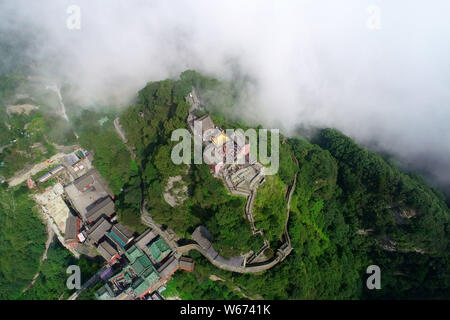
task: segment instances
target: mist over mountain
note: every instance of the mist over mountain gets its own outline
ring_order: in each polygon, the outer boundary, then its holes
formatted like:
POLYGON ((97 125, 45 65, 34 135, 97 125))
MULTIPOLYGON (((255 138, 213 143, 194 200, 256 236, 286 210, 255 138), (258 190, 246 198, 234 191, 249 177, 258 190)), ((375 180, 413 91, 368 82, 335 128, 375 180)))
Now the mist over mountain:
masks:
POLYGON ((427 2, 418 0, 388 1, 348 0, 344 5, 335 1, 191 1, 28 1, 7 0, 0 3, 1 72, 9 71, 8 65, 17 62, 16 58, 34 62, 38 72, 58 79, 60 83, 67 82, 78 88, 80 100, 87 104, 104 103, 125 104, 149 81, 178 76, 185 69, 194 69, 218 78, 247 80, 242 95, 242 116, 249 120, 282 129, 291 134, 301 127, 307 130, 318 127, 334 127, 373 149, 394 155, 405 168, 421 172, 450 194, 450 88, 450 22, 448 18, 450 2, 442 0, 427 2), (68 29, 66 20, 72 15, 67 10, 71 4, 80 7, 81 29, 68 29), (371 26, 375 8, 379 28, 371 26))

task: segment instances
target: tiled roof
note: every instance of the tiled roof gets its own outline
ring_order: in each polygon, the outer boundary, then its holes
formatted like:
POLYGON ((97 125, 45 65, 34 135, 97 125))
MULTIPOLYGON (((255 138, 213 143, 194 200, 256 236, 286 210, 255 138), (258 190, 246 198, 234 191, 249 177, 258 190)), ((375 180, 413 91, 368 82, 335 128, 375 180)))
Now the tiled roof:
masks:
POLYGON ((131 241, 133 237, 133 233, 127 228, 124 226, 120 224, 114 224, 110 233, 108 233, 108 237, 117 244, 121 247, 123 248, 131 241))
POLYGON ((70 213, 67 219, 66 218, 65 235, 65 244, 70 243, 77 242, 77 236, 79 225, 79 218, 76 217, 71 214, 70 213))
POLYGON ((97 242, 111 229, 111 225, 106 219, 102 218, 96 223, 95 223, 93 227, 89 230, 88 235, 89 240, 93 242, 97 242))
POLYGON ((135 260, 135 262, 131 264, 131 267, 137 275, 139 275, 145 270, 149 267, 153 265, 152 264, 150 260, 146 255, 143 255, 141 256, 135 260))
POLYGON ((178 261, 176 260, 174 256, 172 256, 161 266, 160 266, 158 270, 160 274, 161 278, 165 279, 169 277, 178 269, 179 265, 178 261))
POLYGON ((109 197, 105 197, 105 198, 99 200, 87 208, 86 219, 90 221, 95 221, 102 215, 109 217, 115 212, 114 203, 109 197))
POLYGON ((150 252, 154 259, 158 262, 162 261, 171 251, 171 250, 167 243, 160 237, 158 237, 155 241, 148 246, 148 248, 150 252))
POLYGON ((125 252, 126 256, 130 262, 130 263, 134 263, 135 262, 137 258, 138 258, 145 254, 139 248, 134 245, 133 245, 125 252))
POLYGON ((179 264, 181 269, 192 271, 194 268, 194 261, 190 258, 182 256, 179 260, 179 264))
POLYGON ((117 250, 110 245, 107 241, 102 241, 97 248, 97 251, 101 254, 103 258, 109 262, 110 261, 118 254, 117 250))

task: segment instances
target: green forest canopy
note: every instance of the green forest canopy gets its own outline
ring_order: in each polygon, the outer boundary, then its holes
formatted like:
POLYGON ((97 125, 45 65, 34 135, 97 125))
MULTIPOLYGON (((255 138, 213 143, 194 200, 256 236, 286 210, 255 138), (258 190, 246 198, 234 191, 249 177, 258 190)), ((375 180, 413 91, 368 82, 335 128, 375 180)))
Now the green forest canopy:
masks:
POLYGON ((24 187, 12 189, 7 189, 6 185, 0 185, 0 265, 0 299, 14 299, 18 297, 23 289, 29 284, 39 267, 39 261, 45 247, 46 236, 45 227, 39 217, 34 202, 29 196, 28 188, 24 187))
MULTIPOLYGON (((448 297, 450 284, 445 272, 449 267, 448 247, 450 214, 443 195, 429 187, 419 177, 404 173, 377 154, 362 148, 337 130, 324 128, 311 142, 298 138, 290 138, 281 148, 280 170, 272 184, 280 187, 272 191, 276 196, 286 183, 291 184, 295 172, 298 172, 298 181, 291 204, 291 218, 288 225, 294 251, 283 263, 260 275, 233 275, 234 281, 253 294, 260 293, 266 298, 283 299, 345 299, 395 297, 399 298, 448 297), (373 292, 365 289, 366 268, 371 264, 378 264, 383 272, 381 291, 373 292), (299 160, 299 168, 292 160, 293 155, 299 160), (389 246, 395 251, 386 251, 389 246)), ((231 108, 237 96, 232 86, 225 90, 223 83, 188 70, 180 76, 180 80, 168 80, 150 83, 139 92, 138 103, 124 111, 121 121, 144 169, 142 177, 145 181, 150 213, 158 221, 167 225, 183 235, 188 235, 198 224, 205 224, 214 235, 214 243, 225 256, 256 247, 256 239, 237 226, 248 228, 248 224, 237 218, 242 209, 242 201, 227 194, 219 181, 214 181, 206 166, 192 166, 189 172, 182 166, 175 167, 168 157, 172 146, 169 136, 174 128, 185 127, 188 106, 183 99, 193 86, 201 93, 206 91, 211 114, 215 121, 235 127, 237 123, 227 118, 223 108, 231 108), (165 203, 162 194, 168 176, 181 175, 190 189, 190 198, 180 207, 172 208, 165 203), (209 93, 215 88, 220 88, 216 96, 209 93)), ((284 214, 282 201, 278 209, 264 210, 274 205, 267 196, 267 203, 259 203, 257 209, 261 211, 259 225, 266 228, 276 221, 282 221, 280 217, 268 214, 277 211, 284 214)), ((220 273, 228 280, 232 274, 211 267, 211 272, 220 273)), ((259 198, 264 202, 264 188, 259 198)))
MULTIPOLYGON (((175 276, 172 286, 181 296, 188 297, 189 292, 196 298, 233 298, 234 294, 220 286, 238 285, 249 296, 259 295, 271 299, 448 298, 450 285, 448 244, 450 214, 443 195, 430 187, 418 176, 404 173, 380 156, 361 147, 337 130, 324 128, 310 141, 290 137, 280 148, 280 170, 258 197, 258 226, 273 231, 272 240, 280 234, 268 221, 282 221, 281 214, 285 217, 284 204, 281 199, 286 185, 290 185, 296 172, 298 177, 291 204, 291 213, 288 226, 294 250, 287 259, 270 270, 258 275, 251 274, 237 275, 217 269, 200 257, 194 257, 201 266, 194 274, 175 276), (372 264, 380 265, 382 273, 382 289, 374 291, 365 290, 366 267, 372 264), (214 274, 224 279, 225 283, 212 283, 204 277, 208 274, 214 274), (269 192, 274 194, 279 201, 270 202, 269 192), (183 292, 183 286, 194 289, 183 292), (197 279, 203 279, 196 288, 197 279), (299 167, 292 159, 297 158, 299 167)), ((226 108, 231 108, 238 97, 237 87, 201 75, 193 71, 186 71, 178 79, 152 82, 140 91, 136 103, 121 114, 121 122, 137 155, 136 163, 131 157, 115 132, 112 123, 113 113, 84 110, 72 120, 82 145, 96 153, 96 165, 115 193, 119 218, 139 232, 144 229, 139 220, 139 206, 141 199, 141 184, 145 185, 144 196, 147 200, 149 211, 155 220, 172 228, 186 238, 198 224, 205 224, 214 236, 214 245, 222 255, 229 256, 260 247, 262 239, 251 234, 249 225, 243 216, 244 198, 230 196, 220 180, 213 178, 207 166, 174 166, 170 160, 172 129, 184 127, 189 105, 183 100, 193 86, 202 94, 214 121, 225 126, 246 128, 245 124, 227 118, 226 108), (173 209, 164 200, 162 193, 169 177, 179 175, 189 191, 189 199, 173 209), (108 121, 99 123, 106 116, 108 121)), ((6 189, 4 185, 0 187, 0 218, 2 226, 15 225, 15 228, 0 228, 1 246, 0 280, 3 298, 17 298, 39 267, 39 258, 43 251, 45 239, 45 229, 33 209, 34 204, 24 189, 6 189)), ((56 267, 41 267, 47 279, 57 279, 56 267)), ((63 255, 57 254, 47 262, 64 260, 63 255)), ((54 297, 54 291, 45 285, 48 297, 54 297)), ((31 297, 39 295, 32 290, 27 294, 31 297)), ((42 286, 38 281, 35 291, 42 286)))

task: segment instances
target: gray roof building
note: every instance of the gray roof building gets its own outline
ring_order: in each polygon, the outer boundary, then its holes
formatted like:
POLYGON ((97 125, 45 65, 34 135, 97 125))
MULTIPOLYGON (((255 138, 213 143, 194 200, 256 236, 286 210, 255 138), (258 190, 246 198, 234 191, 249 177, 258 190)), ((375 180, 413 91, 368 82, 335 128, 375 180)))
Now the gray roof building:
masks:
POLYGON ((48 180, 59 173, 60 172, 66 169, 65 168, 65 167, 61 165, 59 165, 57 166, 48 172, 41 176, 36 180, 41 183, 42 183, 48 180))
POLYGON ((178 269, 179 265, 179 264, 176 258, 172 255, 158 268, 158 271, 162 279, 166 279, 168 278, 178 269))
POLYGON ((192 259, 188 257, 182 256, 179 260, 179 265, 181 269, 188 271, 193 271, 194 269, 194 263, 193 259, 192 259))
POLYGON ((51 174, 54 175, 60 172, 66 168, 62 165, 59 165, 57 166, 50 171, 51 174))
POLYGON ((113 260, 114 260, 119 257, 118 251, 113 247, 106 241, 101 241, 103 242, 100 242, 97 248, 97 250, 102 256, 106 261, 110 262, 113 260))
POLYGON ((94 183, 95 181, 93 176, 92 175, 88 175, 86 174, 81 177, 76 179, 73 183, 77 189, 78 191, 83 192, 90 188, 94 183))
POLYGON ((79 192, 83 192, 91 188, 99 189, 99 188, 103 190, 112 197, 113 195, 112 191, 109 188, 107 184, 96 169, 91 169, 91 170, 81 177, 80 177, 73 181, 73 185, 77 188, 79 192))
POLYGON ((91 243, 96 243, 110 230, 112 226, 106 219, 102 218, 94 224, 95 225, 91 227, 88 232, 88 238, 91 243))
POLYGON ((52 174, 49 172, 46 173, 38 178, 37 181, 41 183, 42 183, 48 180, 52 177, 52 174))
MULTIPOLYGON (((194 123, 197 122, 197 125, 201 125, 202 126, 202 130, 201 134, 203 137, 204 132, 208 130, 213 129, 215 126, 212 120, 209 115, 206 115, 194 120, 194 123)), ((200 132, 195 132, 195 134, 200 134, 200 132)), ((195 125, 194 126, 195 128, 195 125)))
POLYGON ((74 216, 70 213, 67 219, 66 218, 65 232, 64 243, 68 245, 78 243, 78 239, 77 236, 80 225, 80 220, 78 217, 74 216))
POLYGON ((108 237, 116 244, 120 247, 123 248, 131 241, 133 240, 133 232, 125 226, 119 223, 113 225, 112 230, 108 233, 108 237))
POLYGON ((110 197, 105 197, 98 200, 85 209, 87 209, 86 218, 89 222, 93 222, 97 220, 100 216, 104 215, 108 217, 112 216, 115 212, 114 203, 111 199, 110 197))
MULTIPOLYGON (((70 202, 73 206, 80 214, 83 221, 88 221, 87 216, 87 211, 93 208, 95 204, 101 201, 102 199, 113 196, 106 184, 100 176, 100 175, 96 169, 91 170, 85 175, 66 185, 64 189, 70 202)), ((95 220, 91 221, 95 223, 95 220)))
POLYGON ((147 248, 147 244, 149 244, 152 240, 156 238, 158 236, 151 230, 153 229, 148 229, 135 240, 136 244, 137 247, 145 251, 147 248))

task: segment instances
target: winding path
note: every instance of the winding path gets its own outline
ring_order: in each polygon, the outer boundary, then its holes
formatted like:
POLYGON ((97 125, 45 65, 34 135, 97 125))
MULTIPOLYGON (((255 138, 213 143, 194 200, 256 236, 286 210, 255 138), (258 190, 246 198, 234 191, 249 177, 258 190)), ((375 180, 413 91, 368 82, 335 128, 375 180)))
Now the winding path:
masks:
MULTIPOLYGON (((286 244, 287 242, 289 246, 291 246, 291 242, 288 230, 288 224, 290 216, 290 204, 292 197, 293 194, 295 190, 297 180, 298 172, 299 171, 297 171, 294 177, 293 183, 289 188, 288 194, 287 209, 287 215, 284 228, 285 232, 284 234, 285 236, 286 244)), ((298 169, 299 167, 298 159, 293 154, 293 158, 296 163, 297 167, 298 169)))

